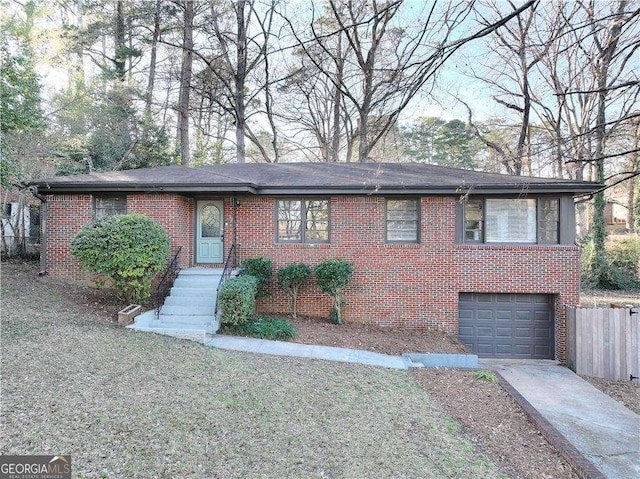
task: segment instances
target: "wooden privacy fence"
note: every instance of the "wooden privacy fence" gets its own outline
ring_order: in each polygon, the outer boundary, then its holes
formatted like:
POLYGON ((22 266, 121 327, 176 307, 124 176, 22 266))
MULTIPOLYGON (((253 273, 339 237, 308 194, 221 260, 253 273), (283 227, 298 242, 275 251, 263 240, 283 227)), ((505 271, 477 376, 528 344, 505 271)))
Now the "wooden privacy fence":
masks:
POLYGON ((628 380, 632 377, 637 378, 640 374, 640 308, 579 308, 567 307, 567 362, 569 367, 578 374, 614 380, 628 380))

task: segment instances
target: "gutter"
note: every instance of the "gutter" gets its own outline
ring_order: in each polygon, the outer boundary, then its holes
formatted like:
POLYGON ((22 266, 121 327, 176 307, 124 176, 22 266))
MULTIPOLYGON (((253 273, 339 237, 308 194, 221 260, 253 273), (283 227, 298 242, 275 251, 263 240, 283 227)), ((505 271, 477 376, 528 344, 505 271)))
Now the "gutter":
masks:
POLYGON ((48 275, 47 268, 47 222, 48 204, 46 198, 38 193, 36 185, 36 189, 31 191, 32 195, 41 201, 40 222, 40 228, 41 232, 40 237, 40 270, 38 274, 40 276, 44 276, 48 275))

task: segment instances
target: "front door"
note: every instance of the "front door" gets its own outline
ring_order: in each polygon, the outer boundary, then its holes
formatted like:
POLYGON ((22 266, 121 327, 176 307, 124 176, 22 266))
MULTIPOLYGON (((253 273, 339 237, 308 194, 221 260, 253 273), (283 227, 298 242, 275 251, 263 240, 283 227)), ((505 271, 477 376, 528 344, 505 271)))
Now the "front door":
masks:
POLYGON ((223 201, 197 201, 196 247, 196 263, 223 263, 223 201))

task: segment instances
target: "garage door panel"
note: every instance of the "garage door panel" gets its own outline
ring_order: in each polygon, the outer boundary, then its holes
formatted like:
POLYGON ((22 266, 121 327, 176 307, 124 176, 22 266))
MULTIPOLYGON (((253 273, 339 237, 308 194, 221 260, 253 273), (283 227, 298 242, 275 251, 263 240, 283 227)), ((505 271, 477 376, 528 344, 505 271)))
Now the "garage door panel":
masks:
POLYGON ((493 338, 494 336, 494 332, 493 328, 489 327, 477 327, 476 330, 476 334, 477 338, 493 338))
POLYGON ((475 295, 475 302, 480 303, 490 303, 494 302, 494 295, 491 294, 479 293, 475 295))
POLYGON ((505 295, 495 294, 497 295, 492 295, 493 298, 496 303, 512 303, 513 299, 511 295, 505 295))
POLYGON ((483 355, 490 356, 494 354, 494 345, 491 343, 478 343, 478 355, 483 355))
POLYGON ((459 332, 460 336, 465 336, 470 337, 474 336, 474 328, 471 326, 460 326, 459 328, 459 332))
POLYGON ((536 304, 545 304, 549 305, 552 304, 552 296, 548 295, 538 294, 535 294, 531 295, 533 299, 536 304))
POLYGON ((533 337, 540 339, 550 339, 551 337, 551 332, 548 328, 544 328, 536 327, 535 329, 534 327, 534 332, 533 337))
POLYGON ((499 355, 509 355, 513 354, 513 348, 511 345, 505 344, 498 344, 495 349, 495 353, 499 355))
POLYGON ((513 320, 514 319, 517 321, 526 321, 528 322, 532 320, 535 315, 530 311, 524 310, 516 310, 514 316, 513 320))
POLYGON ((461 341, 482 357, 554 359, 554 303, 553 296, 536 294, 460 293, 459 298, 459 334, 461 341))
POLYGON ((532 329, 535 329, 533 328, 525 328, 517 327, 516 329, 515 327, 515 332, 514 337, 517 338, 531 338, 533 335, 532 329))
POLYGON ((513 332, 511 327, 496 327, 495 330, 495 337, 498 338, 508 338, 512 337, 513 332))

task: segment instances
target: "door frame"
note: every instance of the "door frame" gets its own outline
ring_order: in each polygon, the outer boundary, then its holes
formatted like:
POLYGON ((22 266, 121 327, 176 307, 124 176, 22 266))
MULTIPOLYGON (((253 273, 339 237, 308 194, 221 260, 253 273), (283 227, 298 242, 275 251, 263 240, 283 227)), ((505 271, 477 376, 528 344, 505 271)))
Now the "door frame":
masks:
POLYGON ((194 244, 193 253, 193 265, 202 264, 219 264, 224 262, 225 246, 224 236, 225 222, 224 218, 225 214, 224 207, 224 198, 199 198, 194 201, 194 217, 193 240, 194 244), (206 203, 210 203, 215 204, 219 207, 221 215, 220 222, 221 220, 221 237, 220 235, 222 249, 221 250, 221 256, 220 261, 210 262, 198 262, 198 255, 199 230, 200 214, 200 208, 206 203))

